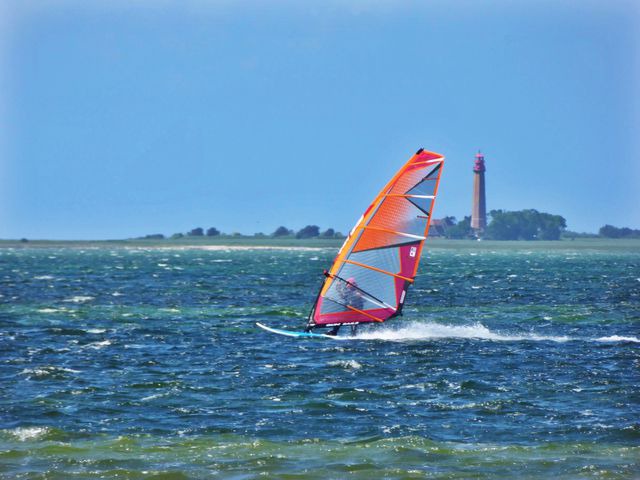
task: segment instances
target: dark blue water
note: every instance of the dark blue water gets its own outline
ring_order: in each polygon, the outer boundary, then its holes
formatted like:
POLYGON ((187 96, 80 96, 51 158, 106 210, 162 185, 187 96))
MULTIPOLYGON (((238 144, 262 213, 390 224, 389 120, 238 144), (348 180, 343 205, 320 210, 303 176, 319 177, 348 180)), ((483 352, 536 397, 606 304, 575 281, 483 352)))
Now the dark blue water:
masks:
POLYGON ((0 476, 11 478, 255 478, 268 474, 280 478, 548 478, 637 478, 640 474, 640 250, 570 250, 484 249, 432 249, 409 296, 403 317, 359 333, 357 340, 297 340, 275 336, 255 328, 256 320, 274 327, 301 329, 326 267, 336 250, 35 249, 0 249, 0 476))

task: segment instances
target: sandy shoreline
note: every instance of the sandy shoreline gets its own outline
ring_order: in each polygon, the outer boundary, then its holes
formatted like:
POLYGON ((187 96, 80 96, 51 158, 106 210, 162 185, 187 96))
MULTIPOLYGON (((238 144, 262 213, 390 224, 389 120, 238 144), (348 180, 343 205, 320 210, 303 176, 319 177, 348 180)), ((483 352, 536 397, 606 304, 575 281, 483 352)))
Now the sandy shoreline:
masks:
POLYGON ((332 246, 322 247, 294 246, 273 246, 223 245, 184 245, 182 246, 152 246, 148 247, 142 246, 127 246, 126 248, 138 249, 179 250, 192 250, 215 251, 237 251, 260 250, 299 251, 312 251, 333 250, 337 248, 332 246))
MULTIPOLYGON (((134 240, 30 240, 26 242, 15 240, 0 240, 0 252, 4 249, 23 249, 60 248, 83 249, 119 249, 166 250, 233 251, 267 250, 276 251, 308 251, 339 250, 345 239, 308 239, 240 238, 221 238, 216 241, 210 239, 196 240, 192 239, 182 240, 134 240)), ((615 250, 640 252, 640 239, 585 239, 550 241, 495 241, 453 240, 438 238, 429 238, 424 245, 428 249, 475 250, 473 251, 492 250, 579 250, 610 251, 615 250)))

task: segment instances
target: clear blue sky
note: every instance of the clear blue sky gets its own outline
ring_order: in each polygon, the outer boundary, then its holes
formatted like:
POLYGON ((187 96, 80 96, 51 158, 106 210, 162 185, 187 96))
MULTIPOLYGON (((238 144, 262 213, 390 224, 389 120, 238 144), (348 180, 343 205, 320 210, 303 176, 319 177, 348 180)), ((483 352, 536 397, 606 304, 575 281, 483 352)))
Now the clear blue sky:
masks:
POLYGON ((271 232, 280 224, 297 229, 310 223, 347 232, 391 174, 420 146, 447 156, 435 216, 453 215, 460 218, 470 213, 473 156, 480 147, 487 156, 487 208, 517 209, 532 208, 563 215, 572 230, 595 231, 605 223, 640 228, 640 5, 635 1, 395 2, 390 1, 216 2, 86 2, 82 1, 30 2, 8 0, 0 8, 0 238, 122 238, 158 232, 168 234, 212 225, 226 232, 271 232))

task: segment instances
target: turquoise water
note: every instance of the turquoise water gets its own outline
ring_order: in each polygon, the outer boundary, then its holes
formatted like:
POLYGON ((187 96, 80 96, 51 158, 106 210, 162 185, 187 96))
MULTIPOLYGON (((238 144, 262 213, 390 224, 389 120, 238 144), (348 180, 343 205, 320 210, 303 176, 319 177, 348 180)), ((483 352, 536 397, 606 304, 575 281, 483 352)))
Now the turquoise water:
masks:
POLYGON ((0 477, 5 478, 257 478, 267 475, 279 478, 632 478, 640 477, 640 251, 488 249, 430 250, 400 318, 359 333, 356 339, 341 341, 298 340, 275 336, 254 327, 256 321, 280 328, 301 329, 325 269, 337 252, 332 249, 284 250, 249 250, 0 248, 0 477))

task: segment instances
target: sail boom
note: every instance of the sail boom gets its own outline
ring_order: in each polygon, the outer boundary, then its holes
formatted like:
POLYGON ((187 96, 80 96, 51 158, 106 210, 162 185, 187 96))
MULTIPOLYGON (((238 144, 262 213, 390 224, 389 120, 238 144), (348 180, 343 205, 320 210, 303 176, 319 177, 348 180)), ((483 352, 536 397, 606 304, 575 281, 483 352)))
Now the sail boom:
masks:
POLYGON ((367 300, 382 308, 386 308, 394 311, 398 310, 396 308, 390 305, 389 305, 385 302, 380 303, 378 301, 368 297, 367 300))

